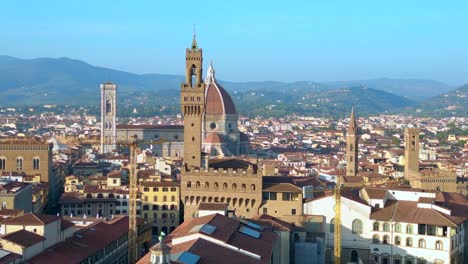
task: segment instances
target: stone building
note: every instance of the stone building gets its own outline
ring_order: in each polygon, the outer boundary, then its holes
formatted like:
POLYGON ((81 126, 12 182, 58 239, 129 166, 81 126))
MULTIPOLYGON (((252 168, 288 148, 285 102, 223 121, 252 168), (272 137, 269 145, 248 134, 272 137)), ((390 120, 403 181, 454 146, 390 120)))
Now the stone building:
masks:
POLYGON ((197 215, 198 207, 202 202, 216 202, 228 204, 228 209, 234 211, 236 215, 250 217, 258 214, 258 209, 261 203, 262 195, 262 174, 258 170, 257 166, 248 162, 236 159, 218 160, 209 161, 207 155, 202 165, 202 146, 203 132, 214 133, 218 128, 222 133, 217 136, 223 139, 232 132, 238 134, 235 108, 226 92, 217 84, 214 78, 214 71, 211 66, 206 83, 202 81, 202 49, 198 48, 195 36, 194 36, 191 48, 186 50, 186 78, 185 83, 181 85, 181 109, 184 116, 184 157, 185 167, 182 171, 181 182, 181 195, 184 206, 184 216, 186 220, 197 215), (205 118, 205 126, 202 125, 205 118))
POLYGON ((0 140, 0 171, 5 172, 10 172, 23 173, 26 175, 40 175, 40 181, 48 183, 48 187, 49 201, 55 202, 60 196, 63 185, 63 181, 58 170, 54 173, 52 161, 52 149, 53 145, 39 139, 33 138, 18 138, 9 138, 0 140))
POLYGON ((117 146, 116 145, 116 112, 117 108, 116 105, 117 85, 110 83, 101 84, 101 142, 100 153, 109 153, 115 150, 117 146))

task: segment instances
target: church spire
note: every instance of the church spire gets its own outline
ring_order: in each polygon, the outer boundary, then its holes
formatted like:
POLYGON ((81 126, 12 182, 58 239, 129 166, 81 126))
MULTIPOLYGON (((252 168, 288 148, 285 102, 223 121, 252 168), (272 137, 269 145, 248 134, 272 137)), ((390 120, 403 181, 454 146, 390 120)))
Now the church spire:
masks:
POLYGON ((354 106, 353 104, 351 112, 349 125, 348 128, 348 134, 351 133, 357 134, 357 124, 355 116, 354 106))
POLYGON ((210 65, 207 71, 207 76, 205 80, 205 82, 206 84, 215 83, 215 72, 212 61, 211 60, 210 65))
POLYGON ((196 38, 195 23, 194 25, 193 31, 193 35, 192 48, 191 46, 192 50, 194 50, 198 49, 197 44, 196 38))

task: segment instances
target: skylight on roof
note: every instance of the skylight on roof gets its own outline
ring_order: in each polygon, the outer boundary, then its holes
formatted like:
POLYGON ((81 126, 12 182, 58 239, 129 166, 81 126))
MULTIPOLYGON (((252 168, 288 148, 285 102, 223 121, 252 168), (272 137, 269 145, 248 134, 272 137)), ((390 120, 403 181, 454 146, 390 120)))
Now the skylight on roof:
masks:
POLYGON ((200 230, 200 231, 205 233, 208 234, 213 234, 213 233, 216 229, 216 227, 208 224, 205 224, 200 230))
POLYGON ((187 251, 185 251, 178 257, 177 261, 186 264, 196 264, 200 260, 200 256, 194 254, 187 251))
POLYGON ((259 239, 261 235, 261 233, 250 228, 243 226, 242 225, 239 229, 239 233, 240 232, 244 234, 254 238, 259 239))
POLYGON ((241 219, 240 221, 244 224, 255 229, 260 230, 260 231, 264 229, 263 227, 255 223, 241 219))
POLYGON ((209 235, 214 233, 213 232, 216 230, 216 227, 212 225, 206 224, 202 224, 192 227, 192 228, 189 233, 202 232, 209 235))

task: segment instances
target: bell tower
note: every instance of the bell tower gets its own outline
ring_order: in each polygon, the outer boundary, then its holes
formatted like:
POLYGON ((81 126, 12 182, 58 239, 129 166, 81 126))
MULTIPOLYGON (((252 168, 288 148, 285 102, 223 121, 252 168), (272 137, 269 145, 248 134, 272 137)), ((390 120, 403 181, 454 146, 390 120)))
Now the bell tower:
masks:
POLYGON ((186 49, 186 67, 185 71, 186 75, 185 83, 181 84, 181 94, 180 98, 181 102, 181 111, 184 117, 184 160, 187 168, 192 167, 201 167, 202 128, 202 118, 205 107, 205 85, 202 78, 202 68, 203 56, 202 49, 198 47, 195 33, 194 35, 191 47, 186 49))
POLYGON ((347 160, 346 164, 346 176, 356 176, 358 171, 358 129, 354 110, 354 106, 353 106, 350 117, 350 122, 347 130, 346 141, 346 156, 347 160))
POLYGON ((117 85, 109 82, 100 85, 101 91, 101 148, 100 150, 101 154, 107 153, 111 152, 116 149, 116 99, 117 85))
POLYGON ((419 172, 419 132, 420 132, 418 128, 405 128, 404 134, 405 136, 405 177, 408 178, 411 176, 411 172, 419 172))

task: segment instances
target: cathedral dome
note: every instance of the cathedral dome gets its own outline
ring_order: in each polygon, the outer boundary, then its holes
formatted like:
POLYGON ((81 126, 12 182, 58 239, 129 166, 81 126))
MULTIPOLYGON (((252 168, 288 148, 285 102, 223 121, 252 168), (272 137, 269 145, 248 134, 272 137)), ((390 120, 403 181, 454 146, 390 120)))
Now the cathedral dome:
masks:
POLYGON ((207 77, 205 81, 206 85, 205 98, 205 113, 209 115, 226 115, 224 114, 235 115, 236 113, 236 109, 234 104, 230 96, 222 86, 217 83, 215 77, 214 70, 211 64, 208 69, 207 77))

